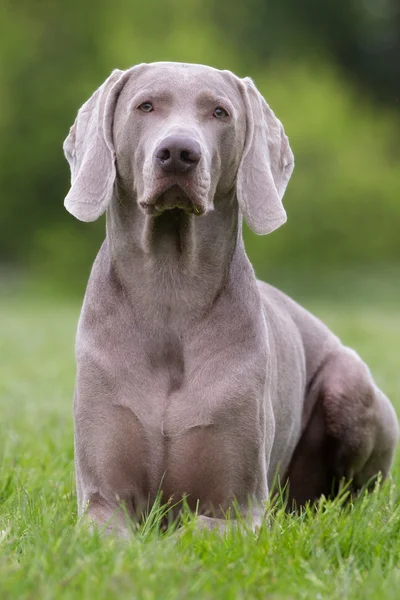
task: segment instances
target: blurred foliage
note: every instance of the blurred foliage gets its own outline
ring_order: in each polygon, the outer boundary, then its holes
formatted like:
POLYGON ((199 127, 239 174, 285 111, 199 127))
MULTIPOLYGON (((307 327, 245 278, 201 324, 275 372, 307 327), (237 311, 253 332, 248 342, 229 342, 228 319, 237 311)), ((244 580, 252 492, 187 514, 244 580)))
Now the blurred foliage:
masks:
MULTIPOLYGON (((285 125, 296 160, 296 167, 283 202, 288 213, 288 223, 278 232, 270 236, 265 245, 270 264, 289 263, 295 267, 323 263, 325 267, 337 267, 350 261, 357 264, 368 263, 380 263, 400 258, 400 177, 399 173, 400 155, 399 128, 393 115, 378 113, 349 92, 341 79, 325 65, 276 67, 255 77, 259 87, 272 105, 285 125)), ((249 248, 259 272, 263 273, 262 257, 257 255, 257 239, 247 235, 249 248)))
POLYGON ((399 107, 400 99, 400 4, 398 0, 291 0, 248 0, 232 4, 231 0, 220 0, 213 4, 213 13, 221 28, 226 32, 228 39, 239 45, 253 61, 272 61, 279 57, 295 59, 301 54, 309 56, 319 56, 322 50, 335 63, 361 88, 376 99, 399 107))
POLYGON ((256 0, 228 5, 227 0, 196 0, 184 5, 176 0, 137 2, 130 0, 69 0, 68 4, 46 0, 3 0, 0 9, 0 180, 2 199, 0 262, 31 268, 43 277, 72 288, 86 280, 92 260, 104 234, 104 219, 93 225, 78 223, 65 212, 62 202, 69 186, 69 171, 61 147, 79 107, 114 68, 126 68, 138 62, 169 60, 206 63, 252 77, 284 124, 296 156, 296 168, 285 198, 289 219, 285 227, 265 239, 246 234, 248 251, 261 277, 271 268, 338 268, 342 266, 393 263, 400 256, 400 148, 399 121, 396 107, 377 105, 372 98, 396 98, 399 76, 397 13, 392 0, 378 0, 372 11, 367 1, 315 3, 310 0, 300 5, 293 0, 256 0), (392 39, 385 46, 384 61, 371 54, 371 39, 392 39))

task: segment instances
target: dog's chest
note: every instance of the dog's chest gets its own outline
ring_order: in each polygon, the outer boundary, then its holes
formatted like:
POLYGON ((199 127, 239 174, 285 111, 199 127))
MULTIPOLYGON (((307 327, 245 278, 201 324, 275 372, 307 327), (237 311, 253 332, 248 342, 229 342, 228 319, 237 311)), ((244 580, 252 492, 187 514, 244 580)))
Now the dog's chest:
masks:
MULTIPOLYGON (((208 338, 186 340, 178 333, 169 331, 167 336, 159 334, 142 345, 140 355, 135 352, 132 362, 127 365, 129 372, 121 376, 120 380, 129 382, 129 393, 123 395, 129 398, 132 409, 143 423, 166 436, 179 435, 194 427, 204 427, 229 423, 237 412, 248 411, 254 400, 258 407, 264 397, 265 365, 261 352, 259 357, 255 358, 256 349, 252 348, 253 352, 249 351, 248 360, 240 362, 234 360, 235 344, 220 344, 212 338, 217 334, 209 334, 208 338)), ((251 418, 251 409, 248 417, 251 418)))
POLYGON ((265 422, 264 399, 266 379, 266 351, 262 336, 246 322, 219 316, 209 323, 204 322, 180 332, 179 328, 159 330, 153 326, 150 335, 130 326, 129 320, 116 320, 112 314, 109 329, 105 319, 99 321, 104 331, 100 339, 98 330, 93 344, 93 328, 81 329, 80 366, 76 412, 78 421, 82 421, 81 414, 88 412, 86 390, 90 388, 90 398, 94 405, 100 397, 116 424, 111 441, 113 451, 117 452, 117 462, 132 485, 136 466, 140 464, 143 486, 138 494, 144 498, 156 494, 161 484, 166 496, 179 497, 186 494, 207 504, 226 506, 231 497, 255 492, 264 455, 265 422), (125 450, 119 455, 119 444, 123 437, 125 450), (89 348, 85 362, 81 355, 89 348))
POLYGON ((149 369, 155 378, 160 381, 161 387, 164 391, 167 397, 183 387, 185 376, 185 354, 184 347, 181 336, 175 333, 171 333, 163 338, 147 342, 145 349, 145 353, 149 369))
POLYGON ((152 383, 148 382, 146 397, 140 402, 138 396, 130 397, 131 406, 141 424, 142 436, 133 442, 147 448, 147 458, 144 467, 152 483, 149 492, 154 494, 160 485, 166 497, 179 498, 187 494, 190 502, 199 500, 202 507, 227 506, 233 496, 241 499, 242 487, 255 493, 260 462, 263 458, 263 442, 265 433, 263 388, 255 383, 251 375, 242 373, 239 381, 228 367, 214 372, 212 364, 204 364, 195 370, 190 360, 183 359, 183 366, 174 349, 172 364, 168 367, 161 361, 158 368, 154 369, 152 383))

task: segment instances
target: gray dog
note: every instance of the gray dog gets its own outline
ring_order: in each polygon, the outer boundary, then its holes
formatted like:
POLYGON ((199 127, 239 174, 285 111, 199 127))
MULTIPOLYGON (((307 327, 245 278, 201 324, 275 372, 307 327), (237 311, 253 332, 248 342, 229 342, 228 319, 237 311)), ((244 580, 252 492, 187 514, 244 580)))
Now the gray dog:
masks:
POLYGON ((288 482, 289 500, 299 505, 329 493, 342 477, 351 479, 354 490, 366 485, 379 471, 386 478, 391 465, 398 436, 398 426, 393 406, 376 386, 366 365, 318 320, 283 293, 256 279, 242 242, 242 215, 256 234, 268 234, 287 220, 281 201, 295 162, 283 127, 250 80, 205 66, 175 63, 153 63, 114 72, 80 110, 63 148, 72 171, 72 184, 64 205, 81 221, 94 221, 107 210, 107 235, 92 269, 77 333, 77 379, 74 403, 77 486, 80 513, 86 510, 91 521, 126 535, 126 511, 135 520, 161 489, 164 499, 187 497, 190 506, 199 510, 199 525, 223 527, 225 514, 234 501, 255 527, 260 524, 263 506, 275 475, 288 482))

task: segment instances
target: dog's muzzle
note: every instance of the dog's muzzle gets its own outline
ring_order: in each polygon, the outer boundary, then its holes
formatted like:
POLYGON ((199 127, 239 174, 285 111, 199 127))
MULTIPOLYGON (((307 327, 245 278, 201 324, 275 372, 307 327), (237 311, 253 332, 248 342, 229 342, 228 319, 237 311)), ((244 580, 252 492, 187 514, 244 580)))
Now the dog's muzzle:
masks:
POLYGON ((169 210, 179 209, 190 215, 201 215, 207 211, 204 203, 196 192, 199 184, 199 175, 196 171, 202 158, 202 151, 200 143, 194 138, 188 135, 180 134, 170 134, 158 143, 153 155, 153 164, 155 180, 153 195, 140 203, 141 208, 149 215, 158 216, 169 210))

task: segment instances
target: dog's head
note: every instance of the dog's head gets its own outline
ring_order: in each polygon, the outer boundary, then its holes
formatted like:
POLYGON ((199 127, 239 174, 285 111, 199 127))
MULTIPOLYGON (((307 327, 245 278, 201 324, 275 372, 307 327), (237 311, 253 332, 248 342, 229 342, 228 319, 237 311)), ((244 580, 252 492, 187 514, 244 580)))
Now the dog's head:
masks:
POLYGON ((282 126, 250 79, 240 79, 228 71, 221 71, 206 66, 178 63, 140 64, 126 71, 115 71, 81 108, 64 144, 64 150, 71 167, 71 188, 65 200, 65 207, 80 220, 93 221, 103 214, 112 200, 117 173, 143 212, 156 216, 169 209, 178 208, 199 217, 215 209, 214 200, 223 201, 235 188, 241 211, 252 230, 260 234, 269 233, 285 222, 286 216, 281 200, 294 166, 293 155, 282 126))

